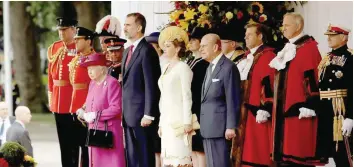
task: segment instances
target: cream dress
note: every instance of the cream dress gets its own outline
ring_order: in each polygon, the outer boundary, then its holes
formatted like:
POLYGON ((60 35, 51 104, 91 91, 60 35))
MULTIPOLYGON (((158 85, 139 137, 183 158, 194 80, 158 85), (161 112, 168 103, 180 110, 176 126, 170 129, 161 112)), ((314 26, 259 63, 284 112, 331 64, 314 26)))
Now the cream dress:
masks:
POLYGON ((188 65, 181 61, 179 62, 167 72, 166 72, 170 65, 168 64, 165 65, 162 70, 162 74, 158 82, 159 87, 161 92, 161 96, 159 104, 160 112, 161 113, 159 126, 160 126, 162 134, 161 139, 161 156, 163 159, 163 165, 171 166, 175 167, 185 165, 192 165, 191 157, 192 151, 191 140, 191 136, 184 135, 176 137, 173 128, 170 126, 174 123, 178 122, 184 124, 191 124, 192 120, 192 115, 191 108, 192 104, 191 89, 191 85, 193 73, 188 65))

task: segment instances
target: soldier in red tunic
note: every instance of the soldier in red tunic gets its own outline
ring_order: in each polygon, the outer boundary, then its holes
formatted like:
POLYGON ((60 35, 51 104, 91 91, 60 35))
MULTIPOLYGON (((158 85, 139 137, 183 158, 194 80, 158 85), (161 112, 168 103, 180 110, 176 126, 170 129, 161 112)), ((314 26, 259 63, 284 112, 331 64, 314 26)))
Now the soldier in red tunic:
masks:
POLYGON ((69 167, 78 166, 78 158, 74 158, 78 156, 78 149, 73 142, 74 136, 76 136, 74 116, 70 114, 70 110, 72 91, 72 86, 69 79, 69 70, 68 65, 70 61, 74 58, 76 52, 75 48, 74 37, 76 31, 75 26, 77 25, 77 21, 69 18, 57 18, 58 24, 58 29, 60 40, 54 43, 49 47, 47 52, 48 60, 48 88, 49 90, 48 95, 49 101, 50 111, 54 113, 55 117, 57 130, 61 152, 62 166, 69 167))
POLYGON ((283 25, 284 29, 282 34, 290 41, 285 46, 269 64, 273 68, 277 70, 274 83, 275 86, 274 91, 273 110, 272 119, 274 146, 272 152, 272 157, 274 161, 286 163, 287 165, 299 167, 304 166, 309 166, 322 165, 328 163, 326 159, 318 155, 316 151, 319 148, 317 144, 317 126, 318 118, 316 112, 320 112, 317 107, 319 102, 318 75, 317 67, 321 60, 321 57, 317 46, 317 42, 311 37, 303 34, 304 21, 301 15, 294 13, 289 13, 284 16, 283 25))
MULTIPOLYGON (((275 49, 266 46, 267 40, 267 34, 268 28, 264 25, 255 23, 247 25, 245 35, 246 45, 249 50, 237 65, 241 77, 243 92, 243 97, 241 109, 242 115, 240 128, 241 127, 245 128, 242 132, 238 130, 240 134, 238 138, 233 139, 241 145, 238 154, 242 154, 241 166, 247 167, 252 166, 270 166, 272 163, 270 156, 271 151, 270 149, 271 123, 270 119, 272 111, 273 99, 273 83, 275 70, 269 67, 269 63, 275 56, 273 50, 275 49)), ((240 166, 238 163, 233 166, 240 166)), ((241 155, 237 157, 241 159, 241 155)))
MULTIPOLYGON (((79 62, 80 58, 85 57, 96 52, 92 49, 92 44, 94 35, 93 31, 87 29, 83 27, 77 27, 76 30, 77 30, 76 35, 74 38, 75 40, 77 54, 75 56, 69 64, 69 76, 70 82, 73 88, 73 93, 72 93, 70 109, 70 113, 74 113, 79 114, 84 112, 82 108, 86 100, 86 97, 88 93, 88 87, 91 80, 88 75, 87 68, 79 66, 79 62)), ((77 142, 76 147, 81 148, 81 163, 82 167, 89 167, 88 149, 85 145, 86 140, 87 128, 85 124, 81 124, 77 117, 74 117, 75 121, 77 137, 76 136, 77 142)))

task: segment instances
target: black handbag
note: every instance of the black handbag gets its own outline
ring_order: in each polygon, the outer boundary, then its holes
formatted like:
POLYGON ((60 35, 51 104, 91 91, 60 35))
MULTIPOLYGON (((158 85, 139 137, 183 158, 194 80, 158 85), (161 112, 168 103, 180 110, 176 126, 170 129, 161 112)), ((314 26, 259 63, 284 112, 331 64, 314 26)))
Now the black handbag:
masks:
POLYGON ((94 129, 89 129, 88 132, 86 142, 86 146, 105 148, 113 148, 113 133, 110 131, 108 131, 108 125, 106 120, 105 123, 105 130, 97 130, 98 122, 99 119, 102 113, 102 110, 99 114, 98 118, 96 118, 95 122, 94 129))

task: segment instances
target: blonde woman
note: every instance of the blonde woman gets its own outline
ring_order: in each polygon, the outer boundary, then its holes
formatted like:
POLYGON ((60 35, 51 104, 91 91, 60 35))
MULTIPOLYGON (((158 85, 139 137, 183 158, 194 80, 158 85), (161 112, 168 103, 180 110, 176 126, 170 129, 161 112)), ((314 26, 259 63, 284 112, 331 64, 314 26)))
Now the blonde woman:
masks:
POLYGON ((161 32, 159 39, 159 45, 164 51, 169 62, 163 67, 162 74, 158 82, 161 93, 161 96, 159 105, 161 114, 160 117, 159 128, 158 132, 161 139, 161 155, 163 162, 163 166, 179 167, 180 166, 192 166, 191 156, 192 152, 191 134, 192 130, 192 114, 191 110, 192 102, 191 92, 192 72, 189 66, 179 59, 185 56, 186 46, 188 43, 188 36, 185 31, 178 27, 173 26, 165 29, 161 32), (176 136, 174 125, 176 124, 183 125, 184 134, 176 136))

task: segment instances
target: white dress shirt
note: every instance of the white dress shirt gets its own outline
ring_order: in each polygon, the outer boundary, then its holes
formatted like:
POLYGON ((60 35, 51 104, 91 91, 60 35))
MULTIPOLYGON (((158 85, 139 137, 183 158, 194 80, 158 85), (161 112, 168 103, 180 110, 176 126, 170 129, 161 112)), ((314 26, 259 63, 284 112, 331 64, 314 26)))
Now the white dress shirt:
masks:
POLYGON ((6 141, 6 134, 8 129, 10 128, 11 124, 9 117, 9 116, 5 118, 5 122, 1 117, 0 120, 0 129, 2 125, 3 127, 3 123, 5 124, 4 126, 4 130, 2 136, 1 134, 0 139, 2 142, 0 143, 5 143, 6 141))
POLYGON ((212 73, 214 71, 215 67, 220 59, 222 57, 223 53, 220 53, 217 57, 213 59, 211 63, 213 64, 212 69, 212 73))

